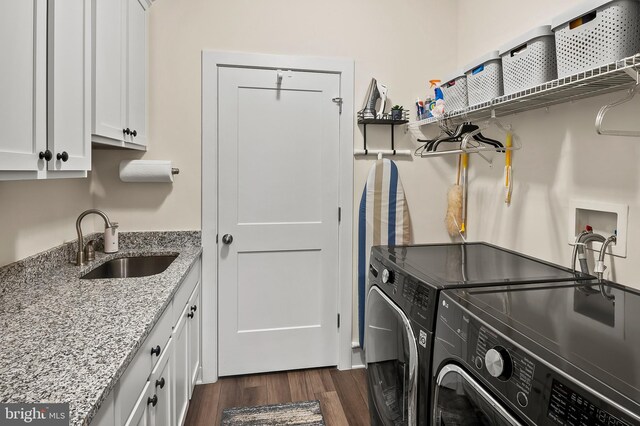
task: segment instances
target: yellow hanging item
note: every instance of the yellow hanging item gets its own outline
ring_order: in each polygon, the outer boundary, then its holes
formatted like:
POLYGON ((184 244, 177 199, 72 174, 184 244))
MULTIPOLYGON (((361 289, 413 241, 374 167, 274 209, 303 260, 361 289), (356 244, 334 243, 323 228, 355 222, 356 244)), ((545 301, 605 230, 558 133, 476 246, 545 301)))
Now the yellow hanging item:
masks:
POLYGON ((512 137, 513 137, 511 132, 508 132, 506 136, 505 147, 506 147, 505 160, 505 186, 506 188, 505 203, 510 206, 512 196, 513 186, 512 156, 512 148, 513 144, 512 137))

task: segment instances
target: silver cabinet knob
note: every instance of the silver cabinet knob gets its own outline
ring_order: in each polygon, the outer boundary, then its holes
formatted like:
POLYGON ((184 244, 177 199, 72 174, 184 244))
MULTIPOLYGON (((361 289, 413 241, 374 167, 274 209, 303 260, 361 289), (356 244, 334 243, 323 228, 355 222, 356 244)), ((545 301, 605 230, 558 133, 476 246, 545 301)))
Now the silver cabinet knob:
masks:
POLYGON ((227 245, 230 245, 233 241, 233 236, 230 234, 224 234, 222 238, 222 242, 227 245))

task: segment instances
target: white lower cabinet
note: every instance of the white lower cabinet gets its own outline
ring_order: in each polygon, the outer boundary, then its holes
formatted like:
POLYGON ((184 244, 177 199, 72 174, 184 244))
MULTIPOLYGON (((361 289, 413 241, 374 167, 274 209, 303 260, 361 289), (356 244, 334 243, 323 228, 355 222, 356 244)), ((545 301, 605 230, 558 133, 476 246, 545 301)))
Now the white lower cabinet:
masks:
POLYGON ((150 397, 149 394, 150 383, 147 381, 144 387, 142 392, 139 397, 136 401, 134 405, 133 409, 124 424, 126 426, 144 426, 151 425, 150 417, 149 402, 150 397))
POLYGON ((97 415, 93 418, 92 424, 98 426, 110 426, 116 424, 115 417, 115 408, 114 393, 111 393, 107 399, 103 402, 101 407, 97 415))
POLYGON ((191 398, 194 386, 200 376, 201 358, 201 302, 201 284, 198 283, 188 303, 188 319, 189 347, 188 351, 189 355, 189 375, 190 382, 189 391, 189 398, 191 398))
POLYGON ((145 426, 181 426, 185 420, 192 391, 200 374, 201 352, 201 308, 200 259, 189 272, 166 309, 118 382, 114 390, 103 404, 91 423, 100 426, 140 425, 145 426))
POLYGON ((172 337, 175 343, 174 355, 175 401, 174 425, 182 425, 187 412, 189 397, 189 353, 188 355, 189 345, 188 320, 187 316, 188 306, 185 306, 178 322, 174 330, 172 337))
POLYGON ((173 350, 171 338, 164 353, 156 365, 150 379, 150 393, 154 393, 148 401, 152 404, 149 407, 152 424, 156 426, 171 426, 172 400, 172 385, 173 381, 172 368, 172 361, 173 350))

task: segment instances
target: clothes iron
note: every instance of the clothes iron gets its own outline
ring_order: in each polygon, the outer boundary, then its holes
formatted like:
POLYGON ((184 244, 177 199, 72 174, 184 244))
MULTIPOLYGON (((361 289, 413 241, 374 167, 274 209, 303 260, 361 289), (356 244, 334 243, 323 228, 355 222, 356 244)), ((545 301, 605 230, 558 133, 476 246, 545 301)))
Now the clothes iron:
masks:
POLYGON ((379 84, 375 78, 372 78, 364 102, 362 110, 360 112, 364 119, 369 119, 382 118, 382 115, 385 109, 387 98, 387 88, 385 85, 379 84), (379 109, 375 109, 378 103, 378 100, 381 100, 379 109))

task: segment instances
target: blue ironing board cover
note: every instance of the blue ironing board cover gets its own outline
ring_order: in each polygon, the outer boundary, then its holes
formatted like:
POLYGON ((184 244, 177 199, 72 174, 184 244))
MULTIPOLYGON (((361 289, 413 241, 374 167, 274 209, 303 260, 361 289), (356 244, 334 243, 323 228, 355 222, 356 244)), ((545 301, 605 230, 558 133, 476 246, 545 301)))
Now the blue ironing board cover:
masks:
POLYGON ((397 164, 388 159, 379 159, 372 167, 362 194, 359 210, 358 225, 358 267, 357 271, 358 283, 358 310, 359 338, 360 346, 364 347, 364 322, 366 296, 369 288, 368 283, 368 267, 371 247, 375 245, 405 245, 411 243, 411 231, 409 213, 404 190, 398 174, 397 164))

